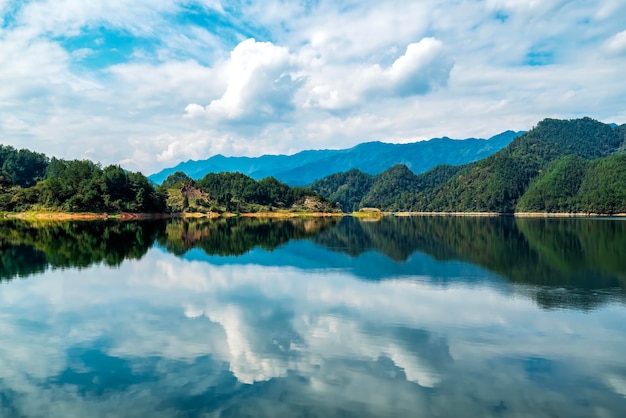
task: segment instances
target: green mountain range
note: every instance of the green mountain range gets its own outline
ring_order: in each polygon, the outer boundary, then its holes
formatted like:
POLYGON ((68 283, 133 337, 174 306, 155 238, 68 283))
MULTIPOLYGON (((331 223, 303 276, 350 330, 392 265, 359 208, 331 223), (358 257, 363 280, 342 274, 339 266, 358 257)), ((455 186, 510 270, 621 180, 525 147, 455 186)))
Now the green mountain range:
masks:
POLYGON ((309 187, 326 197, 339 203, 345 212, 365 207, 375 207, 391 211, 460 212, 491 212, 508 213, 529 211, 540 212, 562 212, 613 213, 626 212, 626 125, 618 126, 605 124, 589 118, 572 120, 545 119, 530 131, 518 137, 507 146, 494 154, 477 162, 456 166, 438 166, 418 176, 404 166, 395 166, 375 177, 356 170, 332 175, 312 183, 309 187))
POLYGON ((479 160, 503 148, 523 132, 506 131, 487 140, 471 138, 464 140, 456 140, 448 138, 439 138, 408 144, 395 144, 379 142, 362 143, 350 149, 336 150, 313 150, 303 151, 293 155, 266 155, 258 157, 228 157, 217 155, 205 160, 183 162, 172 168, 168 168, 150 176, 149 179, 156 184, 160 184, 170 175, 176 172, 182 172, 194 179, 200 179, 209 173, 230 172, 239 172, 255 179, 261 179, 270 176, 291 185, 305 185, 341 170, 351 169, 355 168, 370 174, 378 174, 397 164, 404 164, 416 173, 421 173, 439 164, 457 165, 479 160))
POLYGON ((274 161, 273 170, 262 181, 238 171, 209 173, 197 181, 181 170, 171 174, 156 188, 143 174, 127 172, 118 166, 103 167, 90 161, 50 159, 43 154, 0 145, 0 211, 56 210, 76 212, 177 212, 182 211, 251 212, 281 209, 324 212, 337 210, 331 202, 337 202, 345 213, 368 207, 375 207, 387 211, 441 212, 564 212, 613 214, 626 212, 626 125, 605 124, 589 118, 572 120, 545 119, 530 131, 520 136, 510 131, 492 139, 456 141, 443 139, 404 145, 369 143, 344 151, 308 151, 292 156, 264 156, 257 159, 227 159, 242 164, 256 160, 256 175, 270 169, 269 160, 274 161), (356 163, 368 165, 368 172, 357 167, 312 182, 308 189, 290 186, 276 177, 291 171, 302 181, 321 171, 309 167, 335 171, 353 167, 356 163), (459 165, 438 165, 420 174, 415 174, 415 165, 435 149, 441 153, 438 159, 431 155, 431 161, 446 160, 463 161, 476 157, 476 152, 492 154, 480 160, 459 165), (307 156, 309 164, 293 168, 301 156, 307 156), (401 158, 406 164, 389 165, 401 158))

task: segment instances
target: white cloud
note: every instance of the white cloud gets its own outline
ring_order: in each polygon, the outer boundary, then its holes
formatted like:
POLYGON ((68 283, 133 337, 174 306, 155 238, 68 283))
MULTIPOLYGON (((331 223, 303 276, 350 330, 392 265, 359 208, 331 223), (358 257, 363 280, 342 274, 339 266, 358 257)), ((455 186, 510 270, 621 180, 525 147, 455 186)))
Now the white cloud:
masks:
POLYGON ((420 2, 389 0, 287 2, 280 0, 242 2, 233 14, 232 4, 213 0, 185 2, 175 0, 7 2, 0 0, 0 8, 11 21, 0 30, 0 134, 4 143, 67 158, 93 158, 104 163, 124 163, 147 174, 177 162, 175 158, 208 158, 216 149, 232 155, 294 152, 314 148, 344 148, 369 139, 406 141, 444 135, 456 137, 490 136, 506 129, 527 129, 545 116, 570 118, 586 115, 609 122, 623 123, 623 101, 626 91, 619 69, 626 65, 623 18, 626 2, 618 0, 531 1, 503 0, 420 2), (108 44, 95 38, 99 28, 131 39, 131 45, 113 57, 108 44))
POLYGON ((104 23, 130 31, 137 34, 153 33, 164 21, 161 13, 174 13, 179 7, 175 0, 136 0, 132 2, 126 2, 122 0, 94 0, 87 2, 79 0, 44 0, 46 1, 29 2, 24 5, 16 15, 17 23, 29 29, 34 36, 50 33, 56 36, 78 34, 83 26, 93 24, 104 23))
POLYGON ((616 54, 621 54, 626 52, 626 30, 621 32, 620 32, 615 35, 608 40, 605 44, 606 49, 611 53, 616 54))
POLYGON ((311 75, 310 94, 306 104, 311 107, 320 107, 324 109, 340 109, 345 107, 362 106, 370 100, 379 98, 392 97, 405 97, 424 94, 436 87, 446 84, 452 65, 451 60, 445 56, 442 42, 433 38, 426 38, 417 43, 412 43, 407 46, 405 54, 399 57, 387 68, 382 68, 378 64, 359 69, 349 66, 336 68, 326 73, 323 69, 315 76, 311 75))
POLYGON ((203 159, 207 155, 223 154, 225 155, 240 154, 251 151, 249 148, 239 149, 246 144, 240 142, 231 136, 217 131, 207 130, 199 130, 174 136, 166 134, 149 137, 133 137, 129 141, 133 153, 131 158, 124 162, 131 166, 138 163, 141 165, 153 163, 155 158, 157 163, 166 164, 173 164, 191 159, 203 159))
MULTIPOLYGON (((271 120, 277 122, 294 109, 293 96, 301 83, 294 71, 292 58, 287 48, 276 46, 269 42, 257 42, 253 39, 247 39, 236 46, 230 54, 230 60, 222 71, 228 72, 228 80, 226 90, 220 98, 212 101, 204 108, 206 114, 219 120, 228 120, 233 121, 250 120, 256 122, 271 120)), ((185 110, 190 117, 196 116, 201 113, 202 106, 195 104, 189 104, 185 110)))

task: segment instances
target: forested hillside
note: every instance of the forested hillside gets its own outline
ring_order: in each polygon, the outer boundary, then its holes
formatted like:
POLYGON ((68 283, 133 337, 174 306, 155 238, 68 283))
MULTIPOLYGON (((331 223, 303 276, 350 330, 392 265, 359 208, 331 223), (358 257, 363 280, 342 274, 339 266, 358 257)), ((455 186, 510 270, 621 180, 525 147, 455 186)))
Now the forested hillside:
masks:
POLYGON ((337 173, 326 177, 311 184, 309 188, 328 198, 330 200, 338 203, 344 212, 348 212, 357 211, 361 206, 361 202, 372 187, 374 180, 374 176, 364 173, 357 169, 353 169, 346 172, 337 173))
POLYGON ((20 211, 44 209, 75 212, 160 212, 165 210, 164 200, 144 175, 140 173, 127 172, 120 167, 111 165, 104 168, 90 161, 51 159, 44 155, 24 149, 18 151, 11 146, 0 146, 0 211, 20 211))
POLYGON ((585 159, 592 159, 608 156, 620 147, 622 140, 615 129, 610 126, 588 118, 569 121, 549 119, 542 121, 531 131, 513 141, 509 146, 495 154, 464 169, 440 187, 426 190, 417 194, 411 205, 412 210, 425 211, 476 211, 509 213, 515 211, 517 203, 532 181, 550 167, 551 162, 568 155, 576 155, 585 159))
POLYGON ((528 191, 521 197, 516 210, 523 212, 581 212, 613 214, 618 213, 626 213, 626 153, 593 160, 586 160, 575 155, 562 158, 552 167, 531 184, 528 191))
POLYGON ((0 211, 19 212, 34 210, 76 212, 116 213, 125 212, 137 212, 155 213, 193 211, 200 212, 254 212, 278 209, 305 211, 338 211, 334 205, 314 192, 300 188, 293 188, 271 177, 257 181, 240 173, 228 173, 210 174, 197 181, 182 173, 177 172, 168 177, 161 186, 155 187, 143 174, 126 171, 119 166, 110 165, 104 168, 88 160, 65 160, 53 158, 24 149, 17 150, 9 146, 0 146, 0 211))
MULTIPOLYGON (((0 211, 52 210, 76 212, 254 212, 280 210, 326 212, 337 211, 336 201, 343 212, 351 212, 368 206, 388 211, 445 212, 573 212, 613 214, 626 211, 626 125, 618 126, 608 125, 589 118, 572 120, 545 119, 530 131, 512 141, 508 146, 480 161, 457 166, 439 165, 417 176, 407 165, 398 164, 374 176, 357 169, 334 174, 312 183, 309 190, 301 187, 293 187, 271 176, 258 180, 238 172, 209 173, 197 180, 182 172, 171 173, 157 188, 141 173, 127 172, 120 167, 111 165, 104 168, 90 161, 51 159, 40 153, 0 145, 0 211)), ((373 158, 385 159, 373 152, 381 144, 361 144, 373 158)))
POLYGON ((449 180, 450 177, 462 170, 465 166, 450 166, 444 165, 438 166, 420 175, 413 174, 405 165, 397 165, 378 175, 373 176, 354 169, 347 172, 338 173, 312 183, 308 187, 333 201, 337 202, 345 212, 352 212, 367 207, 380 208, 389 211, 405 211, 410 210, 410 204, 415 201, 416 193, 437 187, 449 180))
MULTIPOLYGON (((456 212, 491 212, 510 213, 517 211, 613 213, 626 211, 626 157, 619 154, 624 151, 626 126, 615 127, 587 118, 573 120, 547 119, 500 151, 480 161, 462 166, 440 166, 412 178, 406 170, 397 168, 372 178, 369 187, 358 190, 359 202, 338 199, 343 207, 354 209, 370 206, 393 211, 456 212)), ((348 184, 341 183, 342 175, 335 175, 313 183, 310 187, 328 197, 341 198, 341 192, 348 184)))
POLYGON ((194 180, 182 172, 176 172, 169 176, 159 188, 167 196, 167 205, 175 211, 214 212, 248 212, 271 211, 275 209, 284 209, 302 211, 330 212, 338 210, 333 203, 314 192, 303 188, 289 186, 271 177, 257 181, 241 173, 211 173, 199 180, 194 180))

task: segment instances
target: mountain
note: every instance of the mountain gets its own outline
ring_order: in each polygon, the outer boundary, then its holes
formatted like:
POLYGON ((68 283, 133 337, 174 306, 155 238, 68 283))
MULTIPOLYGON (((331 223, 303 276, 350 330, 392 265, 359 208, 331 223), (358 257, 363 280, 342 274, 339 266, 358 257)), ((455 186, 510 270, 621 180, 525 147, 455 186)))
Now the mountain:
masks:
POLYGON ((537 181, 533 182, 518 202, 517 210, 525 212, 535 211, 548 212, 584 212, 613 214, 626 212, 626 154, 620 154, 592 160, 586 160, 575 155, 568 156, 558 160, 553 168, 538 177, 537 181))
POLYGON ((407 144, 395 144, 379 142, 371 142, 360 144, 350 149, 336 150, 313 150, 303 151, 293 155, 266 155, 258 157, 228 157, 217 155, 205 160, 183 162, 172 168, 167 168, 148 177, 154 183, 159 184, 171 174, 180 171, 195 179, 201 178, 208 173, 231 172, 239 172, 256 179, 260 179, 271 176, 290 185, 304 185, 334 173, 354 168, 370 174, 378 174, 397 164, 404 164, 415 173, 421 173, 439 164, 457 165, 479 160, 503 148, 523 132, 506 131, 487 140, 471 138, 464 140, 456 140, 448 138, 439 138, 407 144))
POLYGON ((545 119, 529 132, 518 137, 503 149, 484 159, 460 166, 438 166, 411 179, 404 170, 396 168, 372 178, 370 187, 358 191, 363 196, 358 203, 342 201, 338 192, 349 185, 340 183, 341 175, 330 176, 313 183, 311 188, 351 209, 372 206, 391 211, 474 212, 491 212, 510 213, 518 211, 579 212, 614 213, 626 211, 626 155, 622 154, 626 144, 626 125, 615 127, 587 118, 572 120, 545 119))
POLYGON ((510 145, 498 152, 461 170, 439 187, 423 191, 414 196, 415 200, 410 205, 412 210, 423 211, 466 211, 511 213, 515 211, 518 201, 527 190, 531 182, 550 171, 554 162, 569 155, 575 155, 588 160, 605 157, 617 152, 623 141, 619 129, 588 118, 573 120, 545 119, 529 132, 515 139, 510 145))

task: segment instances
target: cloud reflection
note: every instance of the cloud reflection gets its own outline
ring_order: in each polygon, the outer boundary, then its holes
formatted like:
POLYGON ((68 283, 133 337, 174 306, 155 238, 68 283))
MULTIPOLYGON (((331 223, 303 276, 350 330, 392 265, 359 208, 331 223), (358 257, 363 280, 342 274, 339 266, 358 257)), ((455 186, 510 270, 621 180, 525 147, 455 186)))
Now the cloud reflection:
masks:
POLYGON ((191 411, 212 416, 239 415, 272 416, 310 413, 321 416, 397 416, 420 412, 425 416, 496 415, 506 412, 513 416, 539 412, 538 405, 546 405, 545 414, 566 412, 568 416, 605 414, 610 417, 625 409, 623 347, 624 335, 619 326, 626 318, 623 304, 610 304, 589 313, 565 310, 544 311, 514 287, 508 293, 487 284, 451 284, 444 286, 406 277, 380 282, 362 281, 347 270, 314 270, 250 264, 213 265, 205 262, 187 261, 152 248, 141 260, 126 261, 116 269, 98 265, 82 270, 58 270, 0 286, 0 361, 1 415, 52 416, 183 416, 191 411), (582 405, 571 404, 574 383, 582 405))

